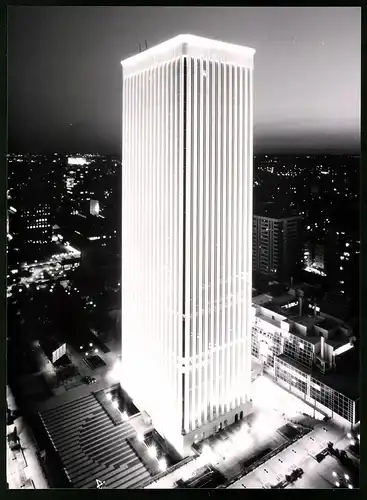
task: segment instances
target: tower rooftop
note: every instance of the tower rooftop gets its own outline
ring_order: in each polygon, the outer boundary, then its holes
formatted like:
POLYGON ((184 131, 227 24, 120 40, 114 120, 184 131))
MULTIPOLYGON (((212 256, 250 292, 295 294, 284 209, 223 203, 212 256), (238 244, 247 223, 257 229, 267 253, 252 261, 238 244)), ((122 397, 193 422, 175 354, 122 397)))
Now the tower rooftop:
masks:
POLYGON ((255 53, 255 49, 247 47, 188 34, 181 34, 164 42, 126 59, 121 62, 123 68, 124 76, 128 76, 128 74, 137 72, 185 55, 190 57, 203 58, 229 64, 237 65, 251 69, 253 66, 253 57, 255 53))

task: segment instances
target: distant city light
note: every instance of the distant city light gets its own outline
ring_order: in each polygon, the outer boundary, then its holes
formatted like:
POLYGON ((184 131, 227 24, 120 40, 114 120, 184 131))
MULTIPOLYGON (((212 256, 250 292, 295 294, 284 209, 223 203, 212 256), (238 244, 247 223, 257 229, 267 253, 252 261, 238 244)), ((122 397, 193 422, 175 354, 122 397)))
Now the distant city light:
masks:
POLYGON ((95 351, 93 352, 98 353, 99 352, 97 348, 93 350, 95 351))
POLYGON ((348 482, 350 478, 348 474, 344 474, 344 477, 348 482))
POLYGON ((87 160, 84 158, 73 158, 69 157, 68 160, 68 164, 71 165, 83 165, 87 164, 87 160))
POLYGON ((332 475, 335 477, 337 477, 337 473, 334 471, 333 470, 332 475))
POLYGON ((351 489, 353 489, 353 485, 352 484, 348 484, 348 488, 351 489))
POLYGON ((350 438, 348 439, 352 438, 352 435, 349 431, 347 434, 347 438, 350 438))
POLYGON ((335 484, 337 487, 340 487, 340 485, 339 481, 336 481, 335 484))
POLYGON ((89 343, 89 346, 92 347, 93 347, 93 343, 89 343))

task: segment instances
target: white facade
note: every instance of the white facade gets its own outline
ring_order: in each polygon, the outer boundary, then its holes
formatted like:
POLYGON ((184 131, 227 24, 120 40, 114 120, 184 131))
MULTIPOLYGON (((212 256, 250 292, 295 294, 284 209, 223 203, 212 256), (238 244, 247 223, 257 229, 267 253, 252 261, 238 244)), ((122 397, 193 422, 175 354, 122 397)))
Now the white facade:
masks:
POLYGON ((240 411, 249 413, 250 403, 252 220, 252 76, 254 50, 187 35, 182 35, 123 62, 123 93, 122 276, 122 385, 136 402, 137 406, 150 414, 157 429, 179 450, 202 436, 212 434, 218 424, 230 423, 240 411))

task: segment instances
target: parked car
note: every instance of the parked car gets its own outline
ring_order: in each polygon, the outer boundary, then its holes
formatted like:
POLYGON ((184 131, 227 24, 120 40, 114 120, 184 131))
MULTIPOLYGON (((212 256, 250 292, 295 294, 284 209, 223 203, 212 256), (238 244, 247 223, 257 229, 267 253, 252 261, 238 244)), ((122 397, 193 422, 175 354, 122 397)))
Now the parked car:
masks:
POLYGON ((87 383, 88 385, 91 384, 96 383, 96 379, 94 377, 86 376, 83 378, 83 382, 87 383))
POLYGON ((319 463, 324 460, 327 455, 329 454, 329 450, 328 449, 324 449, 315 456, 316 461, 319 463))
POLYGON ((292 474, 295 478, 296 479, 301 478, 304 473, 303 469, 302 468, 299 468, 295 469, 292 473, 292 474))

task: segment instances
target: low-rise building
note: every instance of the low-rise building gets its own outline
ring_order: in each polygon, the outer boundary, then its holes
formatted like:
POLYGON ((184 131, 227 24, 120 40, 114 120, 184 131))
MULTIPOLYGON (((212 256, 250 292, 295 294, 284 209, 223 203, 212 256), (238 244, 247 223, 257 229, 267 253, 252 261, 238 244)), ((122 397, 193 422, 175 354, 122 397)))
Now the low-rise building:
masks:
POLYGON ((262 295, 253 299, 252 355, 260 361, 265 371, 273 377, 278 383, 297 395, 326 415, 340 419, 342 425, 354 425, 359 421, 358 408, 358 359, 354 362, 345 362, 346 356, 358 356, 352 329, 341 320, 322 313, 315 305, 311 314, 304 314, 303 309, 302 296, 294 297, 291 293, 274 299, 268 295, 262 295), (269 296, 268 302, 264 301, 269 296))

